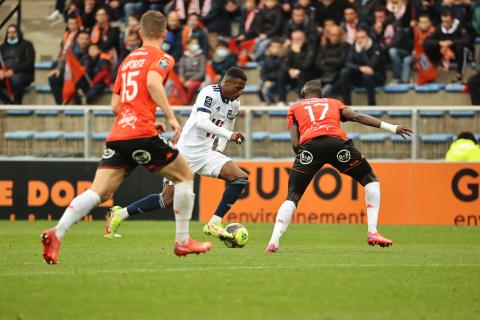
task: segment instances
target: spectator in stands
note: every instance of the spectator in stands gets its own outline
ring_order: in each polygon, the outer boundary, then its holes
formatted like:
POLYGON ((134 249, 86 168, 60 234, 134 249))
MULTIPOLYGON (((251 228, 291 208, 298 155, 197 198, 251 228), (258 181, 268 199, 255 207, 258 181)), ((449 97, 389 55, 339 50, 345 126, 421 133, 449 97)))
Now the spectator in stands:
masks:
POLYGON ((439 10, 440 8, 433 3, 437 0, 417 0, 413 2, 416 17, 416 20, 419 20, 420 16, 425 15, 429 16, 431 21, 434 25, 436 25, 440 23, 440 16, 441 14, 439 10))
POLYGON ((344 39, 343 32, 339 26, 334 26, 329 29, 326 41, 320 47, 315 60, 315 68, 321 77, 318 79, 322 85, 322 96, 327 97, 331 97, 331 95, 339 90, 340 82, 340 73, 345 64, 350 46, 344 39))
POLYGON ((49 14, 46 20, 53 21, 57 19, 61 19, 62 17, 62 15, 65 9, 65 0, 56 0, 55 3, 54 11, 49 14))
POLYGON ((208 36, 206 29, 201 26, 200 17, 197 13, 193 13, 188 16, 187 25, 183 28, 182 35, 182 49, 184 50, 186 47, 186 42, 188 39, 193 37, 197 39, 204 55, 208 56, 209 51, 209 47, 208 36))
POLYGON ((211 47, 215 47, 217 40, 218 36, 227 37, 232 37, 231 28, 231 22, 238 17, 240 12, 239 8, 234 0, 208 0, 212 2, 211 3, 211 7, 207 14, 203 16, 202 20, 206 27, 208 31, 209 43, 211 47))
MULTIPOLYGON (((64 81, 65 59, 59 59, 54 70, 49 73, 48 79, 56 104, 60 105, 64 104, 64 100, 62 94, 64 81)), ((79 31, 75 40, 75 44, 68 50, 71 50, 78 61, 82 64, 84 64, 84 62, 87 58, 90 41, 90 36, 88 32, 84 31, 79 31)))
POLYGON ((306 15, 305 10, 303 7, 297 5, 293 8, 292 13, 292 17, 287 23, 285 27, 284 33, 284 37, 288 39, 286 43, 287 47, 290 42, 291 35, 294 30, 302 30, 306 34, 307 42, 312 43, 317 42, 318 36, 315 25, 314 21, 309 19, 306 15))
POLYGON ((410 27, 412 18, 411 13, 412 9, 411 4, 408 0, 387 0, 386 8, 388 12, 392 15, 394 20, 400 23, 400 27, 405 28, 410 27))
POLYGON ((83 6, 83 10, 80 10, 81 14, 82 27, 87 30, 90 30, 95 26, 96 22, 95 18, 95 14, 97 10, 97 4, 96 0, 85 0, 83 6))
POLYGON ((471 98, 471 103, 476 106, 480 106, 480 71, 478 71, 478 72, 470 77, 467 82, 471 98))
POLYGON ((125 20, 125 24, 127 24, 126 18, 128 18, 132 13, 136 12, 142 15, 145 11, 150 10, 154 10, 167 13, 166 10, 166 6, 172 1, 168 0, 123 0, 124 4, 123 9, 125 20))
POLYGON ((480 162, 480 147, 477 143, 477 141, 473 133, 469 132, 463 132, 458 135, 456 140, 451 145, 449 149, 446 154, 445 161, 461 161, 476 162, 480 162))
POLYGON ((381 53, 380 45, 374 43, 368 34, 367 30, 363 28, 359 28, 356 32, 356 39, 354 44, 350 49, 345 68, 341 70, 340 78, 343 100, 346 105, 351 105, 351 85, 365 87, 367 91, 368 105, 376 105, 375 94, 375 87, 383 84, 385 80, 384 62, 381 53))
POLYGON ((285 56, 285 52, 281 38, 274 38, 265 52, 265 57, 264 62, 261 68, 260 74, 262 82, 260 89, 258 93, 260 100, 268 105, 272 105, 276 103, 275 95, 279 95, 279 105, 285 105, 286 97, 286 92, 283 87, 283 73, 282 68, 284 64, 285 56))
POLYGON ((183 25, 186 21, 188 16, 195 14, 201 18, 207 15, 211 9, 213 4, 212 1, 214 0, 203 0, 205 1, 197 0, 173 0, 172 4, 171 9, 177 11, 181 20, 183 25))
POLYGON ((258 42, 253 55, 254 59, 259 61, 263 60, 263 56, 266 49, 273 38, 276 37, 282 36, 283 30, 283 16, 282 9, 280 5, 277 0, 264 0, 263 5, 265 6, 260 9, 257 18, 257 26, 258 42))
POLYGON ((393 78, 391 83, 408 83, 410 79, 411 67, 412 63, 413 37, 410 33, 405 32, 400 22, 394 19, 389 23, 387 15, 387 9, 384 7, 377 7, 374 11, 375 20, 371 32, 374 42, 378 43, 384 52, 388 53, 392 63, 393 78))
POLYGON ((239 35, 237 36, 237 40, 241 41, 253 39, 258 36, 257 31, 256 20, 257 22, 257 16, 259 11, 257 7, 256 0, 246 0, 245 5, 241 8, 240 13, 240 26, 239 35))
POLYGON ((185 94, 182 98, 184 104, 189 104, 192 102, 192 98, 196 95, 197 91, 205 77, 206 63, 206 57, 203 53, 200 47, 199 42, 196 38, 190 38, 187 42, 187 47, 182 57, 178 63, 178 74, 181 82, 185 90, 185 94))
POLYGON ((386 3, 385 0, 348 0, 352 3, 353 1, 353 7, 354 7, 360 22, 367 25, 372 25, 373 21, 374 11, 375 8, 379 6, 385 6, 386 3))
POLYGON ((451 58, 455 58, 457 74, 454 82, 463 82, 463 75, 465 47, 468 45, 469 40, 469 36, 458 20, 453 18, 452 11, 448 10, 443 11, 441 17, 441 25, 437 27, 435 32, 425 40, 424 45, 425 52, 432 61, 436 63, 441 62, 444 68, 448 70, 451 58))
MULTIPOLYGON (((288 49, 283 69, 285 76, 285 84, 295 89, 296 93, 300 96, 300 91, 305 82, 312 79, 314 76, 314 72, 313 68, 315 56, 315 44, 307 43, 305 33, 301 30, 296 30, 292 32, 291 40, 291 44, 288 49)), ((285 87, 279 90, 287 91, 285 87)))
POLYGON ((105 8, 102 7, 97 10, 95 15, 96 19, 96 24, 93 28, 91 32, 91 44, 97 45, 103 52, 108 53, 111 58, 114 65, 116 67, 118 63, 118 51, 120 32, 119 28, 111 25, 110 22, 108 13, 105 8))
POLYGON ((478 38, 479 35, 480 37, 480 1, 477 0, 473 8, 472 21, 472 26, 478 38))
POLYGON ((343 22, 344 18, 344 11, 347 7, 349 3, 348 0, 319 0, 317 3, 317 7, 315 13, 315 21, 317 25, 320 29, 317 31, 323 32, 324 23, 326 19, 334 20, 335 24, 339 25, 343 22))
MULTIPOLYGON (((102 52, 99 46, 94 44, 91 44, 88 49, 88 55, 84 62, 84 66, 86 70, 86 74, 77 84, 77 88, 81 90, 85 96, 87 105, 94 103, 95 99, 104 92, 106 88, 112 84, 111 69, 111 57, 106 53, 102 52)), ((76 98, 76 104, 82 104, 78 94, 76 98)))
POLYGON ((306 16, 309 21, 314 21, 315 19, 316 5, 314 5, 312 0, 298 0, 296 6, 302 7, 304 9, 305 13, 306 16))
POLYGON ((232 54, 228 47, 227 43, 223 41, 219 41, 215 50, 213 54, 212 61, 212 66, 215 71, 222 79, 228 69, 232 67, 237 67, 237 59, 236 55, 232 54))
POLYGON ((110 19, 111 22, 120 20, 120 19, 124 17, 124 13, 123 6, 122 2, 119 0, 104 0, 104 3, 108 12, 110 19))
POLYGON ((141 45, 141 40, 138 31, 140 26, 140 22, 141 16, 138 12, 133 12, 128 18, 128 24, 122 34, 122 44, 120 50, 120 62, 132 51, 137 48, 141 45))
POLYGON ((6 89, 6 95, 1 94, 0 98, 6 103, 22 104, 22 101, 25 89, 34 81, 35 50, 31 42, 24 39, 21 31, 16 24, 12 24, 7 27, 6 35, 4 43, 0 47, 0 52, 2 59, 2 67, 0 70, 0 75, 1 87, 6 89))
POLYGON ((162 49, 173 57, 177 62, 181 58, 183 50, 182 47, 182 42, 183 26, 181 25, 181 21, 178 12, 172 10, 167 17, 167 33, 163 44, 162 49))
POLYGON ((66 30, 63 36, 63 39, 61 43, 61 50, 60 50, 58 58, 64 58, 66 51, 74 44, 76 36, 80 30, 80 28, 77 19, 74 17, 69 17, 67 20, 67 25, 66 30))
POLYGON ((72 0, 70 1, 69 1, 66 9, 63 14, 64 15, 64 19, 66 22, 69 17, 73 17, 77 19, 79 24, 82 28, 84 27, 82 17, 82 8, 83 4, 82 0, 72 0))
POLYGON ((344 11, 344 18, 343 29, 345 33, 347 43, 352 44, 355 42, 355 37, 357 26, 358 28, 359 18, 356 9, 353 7, 347 7, 344 11))

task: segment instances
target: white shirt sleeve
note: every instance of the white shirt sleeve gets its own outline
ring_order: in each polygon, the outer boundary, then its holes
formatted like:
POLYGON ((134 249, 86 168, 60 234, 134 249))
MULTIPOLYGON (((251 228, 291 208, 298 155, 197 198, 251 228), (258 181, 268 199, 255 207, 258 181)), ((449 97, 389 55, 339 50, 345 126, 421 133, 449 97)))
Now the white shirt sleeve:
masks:
MULTIPOLYGON (((219 151, 223 153, 226 147, 227 142, 230 140, 223 137, 219 137, 217 145, 216 150, 219 151)), ((232 131, 234 127, 234 125, 235 119, 228 119, 225 123, 223 127, 228 130, 232 131)))
POLYGON ((198 128, 200 128, 207 132, 229 140, 232 134, 232 132, 222 127, 217 126, 211 122, 210 117, 210 113, 205 112, 201 111, 197 111, 195 115, 191 115, 195 117, 194 119, 198 128))

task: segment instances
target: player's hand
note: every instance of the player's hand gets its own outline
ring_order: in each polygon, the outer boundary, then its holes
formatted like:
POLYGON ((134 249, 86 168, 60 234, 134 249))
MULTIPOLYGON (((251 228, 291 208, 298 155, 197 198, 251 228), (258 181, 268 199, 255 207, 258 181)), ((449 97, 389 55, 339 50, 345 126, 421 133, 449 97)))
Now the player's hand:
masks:
POLYGON ((159 133, 164 133, 166 131, 166 127, 163 123, 159 122, 156 122, 155 125, 155 127, 159 133))
POLYGON ((171 139, 174 144, 176 144, 177 143, 181 133, 181 127, 176 118, 174 117, 170 119, 168 119, 169 124, 173 131, 172 139, 171 139))
POLYGON ((241 144, 245 139, 244 135, 240 132, 233 132, 230 138, 230 141, 233 141, 237 143, 237 144, 241 144))
POLYGON ((403 137, 402 138, 406 139, 408 135, 409 136, 412 136, 410 135, 414 132, 407 126, 402 125, 398 125, 396 130, 396 134, 397 134, 403 137))

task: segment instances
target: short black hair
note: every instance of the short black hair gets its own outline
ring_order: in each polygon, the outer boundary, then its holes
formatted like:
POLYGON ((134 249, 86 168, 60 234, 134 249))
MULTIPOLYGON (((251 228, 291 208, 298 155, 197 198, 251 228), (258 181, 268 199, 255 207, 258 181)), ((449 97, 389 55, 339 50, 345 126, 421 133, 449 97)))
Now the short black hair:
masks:
POLYGON ((420 15, 419 15, 418 19, 423 18, 428 18, 431 22, 431 18, 429 14, 425 13, 424 13, 420 15))
POLYGON ((441 16, 444 17, 451 17, 453 20, 453 14, 450 8, 444 8, 441 13, 441 16))
POLYGON ((462 132, 458 135, 457 139, 465 139, 473 141, 473 142, 477 143, 477 141, 474 134, 470 132, 462 132))
POLYGON ((244 81, 247 81, 247 77, 243 70, 237 67, 232 67, 228 69, 225 74, 225 78, 233 78, 240 79, 244 81))
POLYGON ((319 98, 323 97, 322 96, 322 87, 320 81, 315 80, 311 80, 306 82, 303 86, 301 90, 301 97, 306 99, 307 95, 314 95, 319 98))

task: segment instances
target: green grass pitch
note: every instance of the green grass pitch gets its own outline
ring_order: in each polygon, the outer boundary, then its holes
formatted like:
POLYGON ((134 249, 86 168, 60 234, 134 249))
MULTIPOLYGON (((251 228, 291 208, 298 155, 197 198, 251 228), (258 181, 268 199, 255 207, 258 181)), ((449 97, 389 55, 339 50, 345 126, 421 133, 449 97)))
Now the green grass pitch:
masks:
MULTIPOLYGON (((107 240, 103 238, 104 222, 83 222, 73 228, 62 243, 59 265, 51 266, 42 262, 39 234, 44 228, 53 224, 45 221, 29 222, 13 222, 1 221, 0 226, 0 319, 229 319, 436 319, 480 319, 480 229, 472 227, 385 226, 381 228, 385 235, 396 240, 392 248, 369 247, 366 243, 366 227, 359 225, 291 225, 278 254, 270 255, 262 253, 273 227, 268 224, 247 224, 250 234, 250 242, 243 249, 229 249, 216 240, 212 250, 206 254, 179 258, 173 255, 174 222, 128 222, 122 226, 123 239, 107 240)), ((201 232, 201 223, 191 223, 192 236, 201 239, 207 239, 201 232)))

